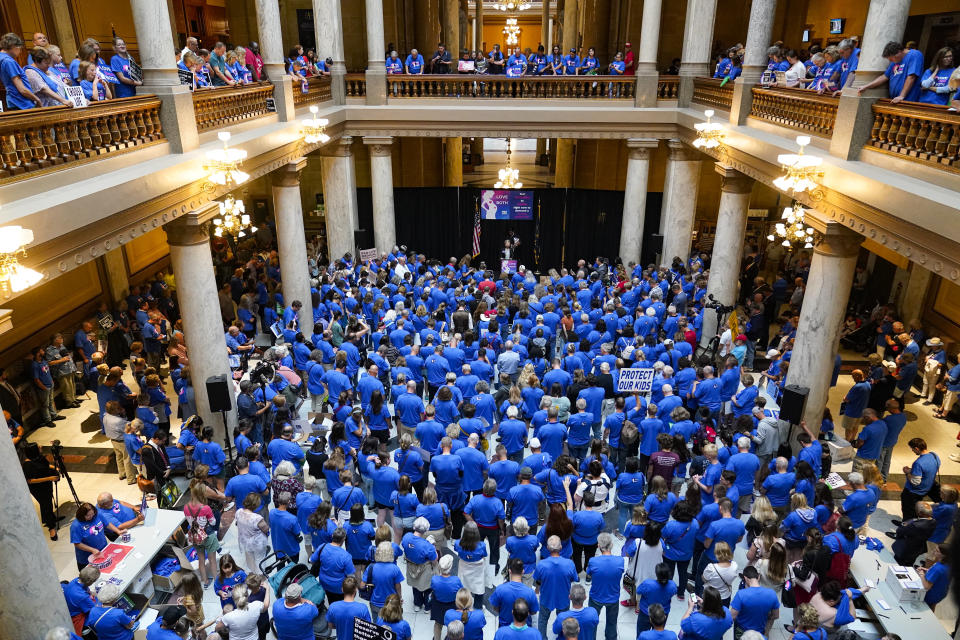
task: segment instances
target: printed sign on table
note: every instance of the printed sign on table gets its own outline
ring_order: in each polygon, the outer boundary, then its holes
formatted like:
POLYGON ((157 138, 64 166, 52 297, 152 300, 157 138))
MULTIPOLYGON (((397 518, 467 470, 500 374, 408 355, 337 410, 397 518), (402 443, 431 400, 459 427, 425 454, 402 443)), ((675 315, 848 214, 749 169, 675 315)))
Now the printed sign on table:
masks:
POLYGON ((623 393, 648 393, 652 391, 654 372, 654 368, 632 368, 620 370, 618 380, 617 391, 623 393))

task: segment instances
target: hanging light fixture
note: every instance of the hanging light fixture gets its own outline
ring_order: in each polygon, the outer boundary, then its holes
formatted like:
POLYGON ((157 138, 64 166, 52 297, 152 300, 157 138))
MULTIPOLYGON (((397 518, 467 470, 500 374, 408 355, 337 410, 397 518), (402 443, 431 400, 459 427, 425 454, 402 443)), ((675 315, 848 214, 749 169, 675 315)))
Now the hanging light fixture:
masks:
POLYGON ((712 122, 713 110, 707 110, 703 113, 707 118, 706 122, 697 123, 693 126, 697 132, 697 139, 693 142, 693 146, 697 148, 712 149, 720 147, 722 144, 724 136, 724 130, 722 124, 712 122))
POLYGON ((814 228, 805 225, 805 215, 806 211, 799 202, 794 202, 792 207, 785 208, 781 217, 782 222, 776 223, 775 232, 767 236, 768 241, 775 241, 780 237, 782 246, 791 250, 796 246, 802 245, 806 249, 813 248, 814 236, 814 228))
POLYGON ((325 144, 331 139, 324 131, 329 122, 326 118, 316 118, 319 110, 316 105, 312 105, 309 109, 312 117, 302 120, 304 141, 308 144, 313 144, 318 143, 325 144))
POLYGON ((210 171, 209 180, 214 186, 234 186, 242 184, 249 179, 249 175, 238 168, 247 155, 246 150, 228 147, 231 133, 224 131, 218 134, 218 138, 223 142, 223 148, 207 151, 207 161, 204 165, 205 170, 210 171))
POLYGON ((243 200, 237 200, 229 196, 219 204, 220 217, 213 219, 215 237, 222 237, 224 233, 242 238, 246 236, 247 231, 254 234, 258 229, 251 225, 249 215, 245 213, 245 206, 243 200))
POLYGON ((530 2, 511 0, 507 0, 495 3, 493 7, 505 12, 512 12, 523 11, 530 8, 532 6, 530 2))
POLYGON ((26 257, 25 246, 31 244, 35 238, 33 232, 20 226, 0 227, 0 290, 4 295, 8 295, 12 292, 20 292, 38 283, 43 278, 42 274, 19 263, 19 259, 26 257))
POLYGON ((506 25, 503 29, 502 32, 506 38, 506 45, 517 45, 519 42, 519 35, 521 31, 520 26, 519 28, 517 18, 506 18, 506 25))
POLYGON ((797 154, 778 154, 778 161, 786 174, 777 178, 772 182, 777 188, 785 192, 796 193, 810 192, 814 196, 819 193, 818 182, 824 175, 820 167, 822 163, 822 157, 804 155, 804 147, 810 143, 810 136, 797 136, 796 141, 800 148, 797 154))
POLYGON ((498 171, 498 176, 499 180, 493 186, 497 189, 517 189, 522 188, 523 183, 519 181, 519 170, 511 167, 511 139, 507 137, 506 157, 507 161, 506 166, 498 171))

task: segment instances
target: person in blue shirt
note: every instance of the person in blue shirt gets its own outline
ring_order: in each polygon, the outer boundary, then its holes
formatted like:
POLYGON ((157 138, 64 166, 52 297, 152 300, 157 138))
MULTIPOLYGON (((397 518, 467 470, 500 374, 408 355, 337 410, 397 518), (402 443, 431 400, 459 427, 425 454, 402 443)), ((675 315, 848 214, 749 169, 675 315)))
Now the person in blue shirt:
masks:
POLYGON ((509 580, 497 586, 489 598, 489 608, 497 614, 500 627, 505 627, 511 623, 514 604, 518 599, 523 599, 532 613, 539 612, 540 606, 539 599, 534 590, 521 582, 524 574, 524 561, 515 557, 509 560, 507 564, 509 575, 509 580))
POLYGON ((677 635, 674 631, 665 629, 667 621, 667 614, 664 610, 664 607, 657 603, 653 603, 648 608, 649 628, 638 635, 638 640, 677 640, 677 635))
POLYGON ((95 630, 97 637, 103 640, 133 640, 134 619, 128 616, 122 607, 115 606, 121 595, 119 587, 108 582, 100 588, 97 596, 98 602, 90 611, 88 615, 88 623, 95 630))
POLYGON ((781 518, 787 514, 791 494, 796 483, 796 474, 788 471, 789 461, 786 457, 778 457, 775 461, 775 472, 768 475, 761 486, 761 493, 769 499, 771 505, 781 518))
POLYGON ((863 409, 862 418, 865 425, 852 443, 857 449, 853 464, 853 471, 860 471, 865 463, 871 462, 875 464, 880 457, 881 449, 887 434, 887 428, 885 422, 879 418, 876 411, 870 408, 863 409))
POLYGON ((849 442, 853 442, 864 410, 867 406, 871 390, 871 384, 865 378, 863 371, 855 368, 851 373, 854 384, 844 397, 843 416, 842 424, 845 432, 844 438, 849 442))
POLYGON ((519 517, 525 518, 527 522, 532 522, 535 529, 538 518, 539 504, 545 500, 543 489, 538 484, 532 484, 533 472, 528 466, 520 469, 519 477, 520 483, 509 490, 506 500, 510 521, 514 521, 519 517))
POLYGON ((722 78, 727 75, 731 67, 731 59, 737 52, 737 48, 733 47, 727 51, 726 55, 722 58, 720 60, 716 66, 713 76, 715 78, 722 78))
POLYGON ((651 607, 658 606, 662 608, 664 616, 669 615, 671 600, 677 592, 677 585, 672 581, 673 571, 672 566, 665 562, 657 563, 654 571, 655 579, 651 578, 645 580, 636 586, 636 591, 638 606, 637 622, 636 626, 638 638, 643 632, 651 630, 651 607))
POLYGON ((346 539, 346 529, 339 527, 333 531, 330 542, 316 547, 310 557, 311 573, 318 578, 331 602, 345 598, 347 594, 342 588, 345 584, 345 580, 350 578, 354 579, 355 567, 351 554, 344 548, 346 539))
POLYGON ((108 492, 103 492, 98 496, 97 503, 98 513, 105 524, 112 525, 121 530, 127 530, 142 523, 144 519, 139 511, 139 507, 135 507, 131 504, 114 499, 112 495, 108 492))
POLYGON ((118 536, 122 533, 119 528, 112 524, 105 523, 94 505, 84 502, 78 506, 75 519, 70 526, 70 542, 74 545, 78 569, 81 570, 89 564, 89 556, 103 550, 109 544, 103 530, 109 530, 118 536))
POLYGON ((576 48, 571 47, 568 54, 562 58, 563 75, 578 75, 582 65, 580 57, 576 53, 576 48))
POLYGON ((681 627, 685 640, 721 640, 726 632, 733 624, 732 617, 727 607, 723 606, 722 600, 719 592, 716 588, 707 586, 704 590, 701 598, 689 598, 687 610, 681 621, 681 627))
POLYGON ((136 87, 141 86, 143 81, 134 79, 130 71, 131 67, 131 63, 135 64, 128 52, 126 43, 122 38, 114 37, 114 47, 115 55, 111 58, 110 66, 116 77, 119 82, 115 86, 116 98, 129 97, 136 95, 136 87))
POLYGON ((374 562, 366 567, 363 574, 363 583, 374 585, 370 600, 371 612, 375 616, 384 605, 388 596, 395 594, 399 597, 401 590, 401 584, 404 580, 403 574, 395 563, 395 556, 392 542, 384 541, 377 546, 374 557, 374 562))
POLYGON ((743 522, 732 516, 733 503, 725 497, 717 502, 720 518, 712 522, 706 529, 703 542, 704 550, 695 569, 695 591, 699 593, 703 588, 703 571, 709 563, 717 561, 714 549, 717 542, 724 541, 732 551, 743 538, 745 533, 745 527, 743 522))
MULTIPOLYGON (((308 640, 313 634, 313 621, 319 614, 316 605, 303 597, 303 587, 298 583, 292 583, 285 589, 283 598, 278 598, 271 607, 272 619, 278 637, 300 640, 308 640)), ((371 622, 368 608, 363 605, 351 607, 335 601, 327 612, 328 626, 339 629, 337 637, 352 640, 353 622, 354 616, 371 622), (335 611, 333 605, 338 605, 335 611)), ((356 579, 352 578, 355 592, 356 579)), ((356 605, 360 603, 350 603, 356 605)))
POLYGON ((9 33, 0 38, 0 78, 6 90, 6 110, 15 110, 28 109, 41 106, 41 100, 31 91, 28 78, 16 59, 21 54, 24 44, 23 40, 15 34, 9 33))
POLYGON ((299 558, 302 533, 296 516, 288 510, 292 497, 289 492, 283 491, 275 499, 276 508, 269 511, 269 520, 272 546, 279 556, 291 558, 296 562, 299 558))
POLYGON ((928 542, 934 544, 938 544, 944 542, 951 532, 958 507, 957 508, 958 493, 957 489, 951 486, 945 486, 941 488, 941 498, 940 502, 933 505, 932 512, 933 517, 937 524, 935 529, 928 542))
POLYGON ((760 577, 759 572, 755 566, 750 565, 744 568, 742 575, 744 585, 736 592, 730 605, 730 614, 735 624, 735 635, 739 635, 744 631, 755 631, 768 637, 772 625, 779 616, 780 606, 778 593, 771 589, 760 585, 760 577))
POLYGON ((902 471, 907 477, 901 495, 902 520, 906 521, 917 517, 916 504, 930 492, 936 480, 940 467, 941 462, 939 456, 935 453, 927 450, 927 444, 924 439, 917 437, 911 439, 908 443, 909 448, 917 457, 912 465, 903 467, 902 471))
POLYGON ((875 496, 865 485, 864 476, 859 472, 851 472, 847 477, 847 483, 854 489, 845 499, 839 511, 850 519, 854 529, 861 529, 865 524, 871 507, 874 503, 875 496))
POLYGON ((949 80, 955 68, 953 50, 947 46, 938 50, 933 57, 931 65, 923 74, 920 80, 921 91, 919 98, 920 103, 947 105, 953 90, 948 86, 949 80))
POLYGON ((944 378, 943 383, 946 388, 941 405, 934 413, 935 417, 942 419, 948 416, 954 405, 958 394, 960 391, 960 365, 956 356, 951 356, 947 363, 951 365, 944 378))
POLYGON ((591 584, 589 599, 589 605, 599 613, 602 608, 606 610, 605 640, 617 640, 617 622, 619 613, 621 584, 625 566, 625 562, 622 556, 612 554, 613 537, 608 533, 603 533, 598 536, 598 549, 600 555, 592 557, 587 564, 586 574, 591 584))
POLYGON ((90 587, 100 580, 100 570, 92 566, 87 566, 80 571, 78 577, 70 581, 61 584, 69 615, 75 619, 79 619, 86 625, 88 614, 98 601, 90 591, 90 587))
POLYGON ((546 540, 546 547, 550 555, 537 563, 533 573, 533 578, 539 589, 540 605, 540 612, 538 626, 541 635, 545 638, 551 613, 565 611, 569 606, 569 590, 572 584, 578 580, 580 570, 576 568, 573 561, 560 555, 562 546, 559 536, 553 535, 546 540))
POLYGON ((100 75, 96 64, 92 62, 82 61, 78 67, 78 73, 80 80, 80 85, 83 89, 84 95, 89 102, 102 101, 108 100, 113 97, 111 92, 110 85, 100 75))
POLYGON ((511 611, 507 613, 512 618, 512 622, 502 626, 498 629, 494 635, 494 640, 542 640, 543 634, 537 630, 528 625, 528 620, 533 608, 529 602, 524 598, 518 598, 512 604, 511 611))
POLYGON ((506 60, 499 44, 494 44, 492 50, 487 54, 488 68, 488 74, 504 74, 506 60))
POLYGON ((281 437, 272 439, 268 445, 267 450, 267 454, 271 459, 273 470, 276 471, 278 465, 284 461, 289 461, 294 465, 295 473, 299 473, 300 469, 304 462, 305 458, 305 454, 300 446, 292 441, 294 431, 293 426, 288 424, 283 427, 281 433, 281 437))
POLYGON ((615 498, 619 512, 618 525, 617 531, 621 533, 625 531, 627 522, 630 517, 635 506, 642 503, 644 499, 644 490, 646 482, 645 476, 640 470, 639 459, 635 457, 629 457, 626 461, 624 471, 617 476, 615 498))
POLYGON ((525 74, 527 67, 527 60, 523 53, 521 53, 520 48, 515 48, 509 57, 507 62, 506 73, 507 77, 519 77, 525 74))
POLYGON ((888 83, 888 94, 892 103, 898 103, 902 101, 916 102, 920 99, 921 85, 920 79, 923 74, 923 54, 917 49, 906 49, 901 42, 891 41, 884 46, 882 56, 890 62, 885 72, 870 82, 858 88, 858 96, 865 91, 888 83))
POLYGON ((927 592, 923 601, 930 607, 931 611, 935 611, 937 604, 945 598, 948 592, 951 578, 950 564, 950 548, 944 544, 937 544, 927 556, 928 566, 919 569, 923 585, 927 592))
MULTIPOLYGON (((578 625, 579 631, 576 640, 595 640, 597 628, 599 624, 599 615, 596 609, 590 606, 585 606, 586 598, 586 591, 582 584, 576 583, 570 587, 569 596, 570 608, 558 614, 552 627, 553 632, 557 635, 557 640, 566 640, 569 636, 563 633, 564 625, 568 619, 575 621, 578 625)), ((544 640, 548 637, 544 634, 544 640)))
MULTIPOLYGON (((467 519, 476 523, 483 539, 487 540, 490 548, 489 563, 498 568, 500 553, 500 536, 505 533, 505 513, 503 501, 496 497, 497 486, 496 481, 491 478, 482 481, 482 492, 473 496, 464 508, 463 512, 467 519)), ((476 451, 476 434, 472 434, 467 448, 476 451)))

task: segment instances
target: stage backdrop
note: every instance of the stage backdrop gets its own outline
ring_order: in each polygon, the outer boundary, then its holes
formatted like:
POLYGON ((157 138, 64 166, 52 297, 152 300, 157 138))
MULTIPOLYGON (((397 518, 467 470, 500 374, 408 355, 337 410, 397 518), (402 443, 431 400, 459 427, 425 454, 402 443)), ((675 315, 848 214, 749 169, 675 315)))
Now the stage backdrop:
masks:
MULTIPOLYGON (((521 264, 545 271, 552 267, 575 265, 580 258, 591 259, 597 256, 614 258, 618 255, 623 205, 623 192, 603 190, 565 189, 533 189, 533 220, 513 219, 485 219, 480 188, 394 188, 397 242, 411 249, 436 258, 461 257, 472 252, 472 235, 475 216, 479 209, 481 220, 481 252, 479 258, 492 268, 499 263, 499 253, 510 230, 520 239, 519 260, 521 264)), ((652 262, 656 252, 653 237, 659 230, 662 193, 647 193, 642 263, 652 262)), ((372 206, 369 189, 358 189, 358 203, 361 226, 372 236, 372 206)))

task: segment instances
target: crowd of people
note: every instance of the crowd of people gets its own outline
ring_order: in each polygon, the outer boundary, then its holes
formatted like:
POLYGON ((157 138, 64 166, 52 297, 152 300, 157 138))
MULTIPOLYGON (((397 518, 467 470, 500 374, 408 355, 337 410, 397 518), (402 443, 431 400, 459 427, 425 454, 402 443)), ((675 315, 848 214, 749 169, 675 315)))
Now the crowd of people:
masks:
MULTIPOLYGON (((755 376, 745 364, 747 335, 735 335, 728 351, 696 355, 702 328, 709 257, 702 253, 661 268, 584 261, 539 280, 532 272, 496 274, 465 259, 443 262, 398 251, 369 262, 311 259, 312 300, 284 300, 269 225, 266 232, 237 242, 219 237, 213 246, 228 353, 272 363, 272 380, 241 381, 234 443, 240 456, 229 463, 209 426, 185 419, 176 445, 185 451, 193 475, 185 508, 187 535, 200 560, 188 583, 217 591, 225 614, 209 622, 190 614, 157 620, 157 630, 192 625, 251 639, 270 617, 280 640, 305 638, 320 615, 341 640, 352 639, 354 616, 391 628, 400 640, 412 637, 402 606, 403 582, 412 586, 413 610, 429 612, 435 637, 481 639, 487 610, 497 616, 497 640, 546 637, 594 639, 603 620, 605 639, 615 640, 621 609, 632 613, 640 640, 673 638, 665 625, 672 604, 684 601, 683 637, 719 640, 728 629, 767 637, 783 606, 794 610, 791 631, 806 639, 837 632, 856 619, 856 604, 867 587, 853 588, 848 567, 866 535, 884 483, 884 462, 906 422, 893 386, 881 410, 858 408, 857 386, 847 395, 843 425, 857 451, 847 496, 833 491, 823 482, 833 463, 823 440, 832 424, 800 425, 796 451, 768 405, 787 375, 807 262, 792 260, 789 275, 800 279, 780 302, 757 275, 743 296, 759 319, 766 296, 786 325, 762 335, 770 365, 755 376), (269 606, 260 569, 268 550, 310 565, 326 595, 320 603, 305 599, 298 584, 269 606), (630 367, 655 369, 651 396, 617 392, 619 374, 630 367), (306 449, 295 442, 292 422, 302 401, 319 432, 306 449), (240 555, 219 554, 224 509, 234 509, 240 555), (279 322, 282 339, 261 354, 251 339, 279 322), (301 327, 298 315, 308 303, 315 325, 301 327), (746 567, 734 557, 745 550, 746 567)), ((919 437, 907 443, 916 460, 903 470, 902 518, 890 534, 897 563, 919 566, 931 608, 947 595, 951 559, 946 542, 957 515, 957 491, 935 483, 940 460, 919 437)), ((149 398, 156 355, 139 370, 140 394, 105 392, 104 428, 124 428, 132 464, 152 468, 148 476, 169 476, 169 405, 149 398)), ((70 530, 82 575, 66 597, 79 628, 110 605, 111 592, 97 601, 86 592, 95 570, 86 561, 125 527, 139 525, 137 509, 102 494, 95 505, 83 505, 70 530)), ((143 321, 175 336, 176 309, 161 309, 174 284, 160 273, 153 285, 132 291, 120 324, 143 321)), ((192 416, 188 352, 170 337, 168 371, 180 398, 180 417, 192 416)), ((120 614, 107 614, 118 630, 129 624, 120 614)), ((131 346, 131 366, 141 359, 131 346)))

